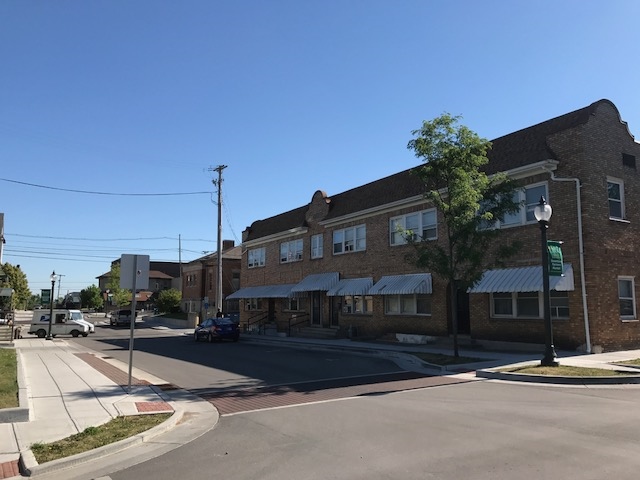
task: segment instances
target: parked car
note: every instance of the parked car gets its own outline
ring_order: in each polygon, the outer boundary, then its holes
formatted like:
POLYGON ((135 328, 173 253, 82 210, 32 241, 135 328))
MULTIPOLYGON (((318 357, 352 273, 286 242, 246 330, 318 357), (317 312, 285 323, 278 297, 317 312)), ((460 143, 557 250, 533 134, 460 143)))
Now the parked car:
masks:
POLYGON ((209 318, 196 327, 194 334, 194 339, 196 342, 202 340, 207 340, 208 342, 219 341, 226 339, 236 342, 239 340, 240 332, 237 324, 227 317, 222 317, 218 318, 209 318))
MULTIPOLYGON (((112 311, 110 318, 110 326, 130 325, 131 321, 131 309, 121 309, 123 310, 112 311)), ((139 312, 135 311, 135 317, 137 318, 139 312)))

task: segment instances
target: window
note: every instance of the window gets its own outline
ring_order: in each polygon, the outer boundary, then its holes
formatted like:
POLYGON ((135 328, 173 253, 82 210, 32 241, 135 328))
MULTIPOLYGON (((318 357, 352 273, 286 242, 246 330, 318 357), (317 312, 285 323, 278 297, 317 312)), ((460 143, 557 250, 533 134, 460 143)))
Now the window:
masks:
POLYGON ((311 237, 311 258, 314 259, 323 257, 323 234, 318 234, 311 237))
MULTIPOLYGON (((544 310, 544 300, 542 292, 496 292, 491 295, 492 316, 497 317, 524 318, 543 318, 544 310)), ((550 293, 550 302, 551 318, 564 319, 569 318, 569 307, 568 292, 551 290, 550 293)))
POLYGON ((547 188, 546 183, 528 186, 513 193, 513 201, 523 205, 518 212, 507 214, 494 226, 499 227, 505 227, 519 225, 536 222, 534 214, 534 207, 539 204, 540 197, 543 196, 548 200, 547 188))
POLYGON ((409 241, 434 240, 437 239, 437 230, 436 209, 432 209, 400 216, 394 217, 390 219, 390 241, 391 245, 400 245, 405 244, 409 241))
POLYGON ((609 178, 607 183, 609 214, 609 218, 618 219, 624 219, 624 183, 620 180, 609 178))
POLYGON ((333 254, 339 254, 357 251, 364 251, 366 248, 366 226, 363 225, 334 231, 333 236, 333 254))
POLYGON ((295 311, 301 310, 300 309, 300 299, 296 297, 292 297, 294 298, 285 298, 283 301, 283 306, 284 310, 295 311))
POLYGON ((302 260, 303 242, 302 238, 297 240, 281 243, 280 248, 280 262, 283 263, 293 262, 302 260))
POLYGON ((261 310, 262 308, 262 300, 258 298, 254 298, 250 299, 246 299, 245 302, 245 310, 261 310))
POLYGON ((620 319, 636 319, 635 292, 633 277, 618 277, 618 291, 620 315, 620 319))
POLYGON ((427 294, 413 294, 409 295, 385 295, 385 314, 414 315, 431 315, 431 297, 427 294))
POLYGON ((265 265, 265 248, 264 247, 260 248, 254 249, 248 251, 248 268, 253 268, 263 266, 265 265))
POLYGON ((373 296, 364 296, 356 295, 354 296, 343 296, 343 302, 342 311, 344 314, 363 313, 371 313, 373 309, 373 296))

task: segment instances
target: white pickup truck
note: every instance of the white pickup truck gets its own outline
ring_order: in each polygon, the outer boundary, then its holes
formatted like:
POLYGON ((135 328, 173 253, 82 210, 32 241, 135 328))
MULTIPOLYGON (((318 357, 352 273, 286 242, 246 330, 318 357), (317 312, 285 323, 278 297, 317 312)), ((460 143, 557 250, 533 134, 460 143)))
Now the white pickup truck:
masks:
MULTIPOLYGON (((53 309, 53 319, 51 325, 51 335, 54 336, 67 334, 76 337, 81 336, 86 337, 90 332, 89 322, 84 321, 81 312, 78 319, 74 313, 79 311, 60 309, 53 309)), ((34 312, 31 324, 28 333, 36 335, 40 338, 46 337, 49 332, 49 320, 50 312, 46 310, 36 310, 34 312)))

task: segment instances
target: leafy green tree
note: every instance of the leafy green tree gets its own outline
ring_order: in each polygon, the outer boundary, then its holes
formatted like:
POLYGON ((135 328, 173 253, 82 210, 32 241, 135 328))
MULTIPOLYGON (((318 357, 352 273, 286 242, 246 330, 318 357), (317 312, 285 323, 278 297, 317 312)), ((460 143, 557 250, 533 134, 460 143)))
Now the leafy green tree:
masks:
POLYGON ((180 304, 182 297, 181 291, 174 289, 168 289, 160 292, 158 296, 158 302, 157 300, 158 309, 162 312, 166 312, 175 313, 180 311, 180 304))
POLYGON ((0 297, 0 302, 2 302, 2 308, 6 310, 11 309, 26 309, 27 306, 31 297, 31 292, 29 289, 26 274, 20 269, 19 265, 14 266, 7 262, 1 266, 4 273, 4 277, 0 282, 0 286, 4 288, 12 288, 14 291, 12 297, 0 297))
POLYGON ((132 300, 132 295, 130 290, 120 288, 120 263, 116 263, 111 266, 109 281, 107 285, 111 295, 112 303, 119 307, 129 305, 132 300))
POLYGON ((414 137, 406 147, 425 163, 415 171, 425 186, 425 198, 436 207, 443 224, 441 241, 424 240, 412 234, 406 236, 415 247, 414 254, 409 257, 411 262, 433 273, 448 283, 450 294, 454 355, 458 356, 457 288, 470 288, 479 281, 486 269, 501 265, 501 261, 515 254, 520 247, 518 242, 505 243, 495 241, 500 232, 492 226, 507 214, 517 212, 521 204, 513 199, 519 185, 503 174, 487 175, 483 169, 488 162, 487 154, 491 147, 491 143, 459 123, 460 118, 446 113, 430 121, 424 121, 421 128, 412 132, 414 137))
POLYGON ((81 303, 82 307, 86 308, 95 309, 100 309, 103 305, 103 299, 102 294, 100 288, 95 285, 92 285, 80 291, 81 303))

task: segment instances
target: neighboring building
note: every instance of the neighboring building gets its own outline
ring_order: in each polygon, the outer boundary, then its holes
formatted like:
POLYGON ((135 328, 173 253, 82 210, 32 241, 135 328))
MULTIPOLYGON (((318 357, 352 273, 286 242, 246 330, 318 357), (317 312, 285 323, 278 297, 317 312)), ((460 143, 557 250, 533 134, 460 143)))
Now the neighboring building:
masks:
MULTIPOLYGON (((218 256, 216 252, 201 257, 183 265, 182 304, 183 311, 190 313, 196 312, 202 315, 206 314, 212 316, 216 313, 219 307, 216 303, 218 268, 218 256)), ((240 275, 242 252, 240 245, 236 247, 234 240, 224 240, 221 251, 222 257, 222 291, 223 305, 221 309, 225 315, 237 315, 239 306, 238 301, 225 301, 228 296, 240 288, 240 275)))
MULTIPOLYGON (((525 205, 519 213, 502 219, 499 225, 502 239, 519 239, 525 245, 517 256, 508 260, 510 269, 489 271, 470 293, 459 291, 459 333, 472 340, 544 343, 540 249, 540 229, 532 213, 542 194, 553 208, 548 233, 550 240, 562 240, 566 276, 552 279, 552 313, 556 347, 591 351, 640 348, 636 277, 640 277, 640 251, 634 247, 640 235, 640 179, 636 164, 640 149, 613 103, 603 99, 586 107, 494 140, 486 173, 506 172, 525 186, 519 194, 525 205)), ((411 248, 397 232, 397 226, 416 228, 432 241, 442 241, 440 215, 423 198, 423 184, 408 170, 333 196, 317 190, 308 205, 254 223, 244 231, 241 271, 242 288, 228 298, 240 300, 241 324, 248 325, 270 322, 283 332, 300 323, 343 334, 352 333, 371 338, 398 333, 446 337, 452 333, 446 283, 431 273, 419 271, 404 259, 411 248)))
MULTIPOLYGON (((173 288, 179 290, 181 289, 180 274, 180 263, 176 262, 162 262, 150 261, 149 280, 149 291, 138 292, 136 299, 138 309, 148 309, 153 307, 158 294, 161 291, 173 288)), ((98 277, 96 277, 107 307, 106 311, 112 310, 108 289, 108 285, 110 280, 110 272, 106 272, 98 277)), ((112 261, 112 265, 120 262, 120 258, 112 261)))

